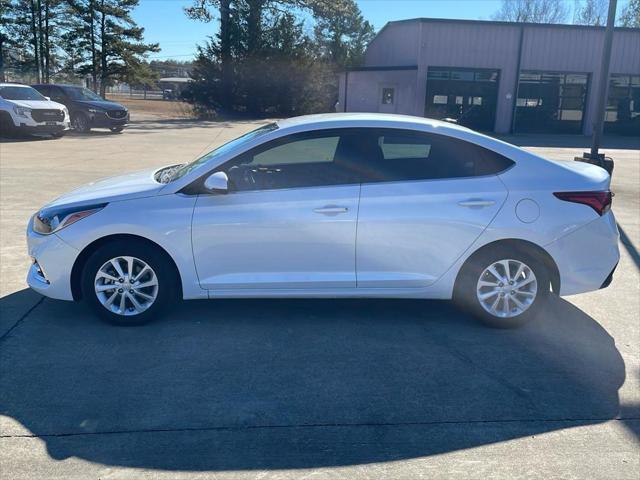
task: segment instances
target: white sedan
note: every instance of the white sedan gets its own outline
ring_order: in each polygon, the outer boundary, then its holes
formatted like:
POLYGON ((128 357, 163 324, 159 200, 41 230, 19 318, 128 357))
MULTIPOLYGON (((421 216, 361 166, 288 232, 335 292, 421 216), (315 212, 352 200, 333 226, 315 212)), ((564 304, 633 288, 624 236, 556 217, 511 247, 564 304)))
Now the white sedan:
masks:
POLYGON ((417 117, 376 114, 330 114, 293 118, 266 125, 237 138, 190 163, 101 180, 71 192, 51 202, 34 215, 28 225, 28 247, 33 263, 28 274, 28 285, 45 296, 63 300, 86 300, 104 320, 123 325, 141 324, 158 317, 173 300, 262 297, 382 297, 453 300, 490 325, 504 327, 518 326, 536 315, 549 294, 570 295, 607 287, 619 258, 617 225, 611 209, 610 177, 605 170, 585 163, 549 161, 519 148, 459 126, 417 117))

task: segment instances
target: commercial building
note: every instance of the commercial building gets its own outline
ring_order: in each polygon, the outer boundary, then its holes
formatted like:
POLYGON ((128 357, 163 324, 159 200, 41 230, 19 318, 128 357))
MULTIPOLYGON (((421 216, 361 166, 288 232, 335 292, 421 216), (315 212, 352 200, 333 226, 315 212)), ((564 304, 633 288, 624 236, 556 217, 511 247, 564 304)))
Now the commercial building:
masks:
MULTIPOLYGON (((369 45, 363 66, 344 72, 340 80, 339 110, 399 113, 438 118, 451 118, 474 129, 502 133, 514 132, 584 134, 592 133, 605 29, 601 27, 419 18, 387 23, 369 45)), ((640 136, 640 29, 616 28, 614 32, 606 114, 605 132, 640 136)))

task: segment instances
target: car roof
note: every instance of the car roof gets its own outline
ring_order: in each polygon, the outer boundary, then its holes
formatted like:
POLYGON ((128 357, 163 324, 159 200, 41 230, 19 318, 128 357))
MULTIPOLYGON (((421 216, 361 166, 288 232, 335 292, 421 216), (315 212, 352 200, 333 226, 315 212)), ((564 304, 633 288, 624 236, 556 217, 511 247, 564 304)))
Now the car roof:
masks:
POLYGON ((34 84, 31 86, 36 87, 43 87, 47 86, 62 87, 81 88, 85 88, 81 85, 65 84, 51 83, 49 84, 34 84))
POLYGON ((18 83, 2 82, 4 83, 0 83, 0 87, 7 87, 5 86, 17 87, 32 88, 31 86, 23 84, 18 83))
POLYGON ((374 126, 391 128, 395 127, 414 128, 427 127, 427 129, 441 129, 470 132, 468 128, 448 122, 428 118, 406 115, 379 113, 334 113, 306 115, 284 119, 276 122, 279 128, 288 130, 334 128, 356 127, 363 126, 374 126))

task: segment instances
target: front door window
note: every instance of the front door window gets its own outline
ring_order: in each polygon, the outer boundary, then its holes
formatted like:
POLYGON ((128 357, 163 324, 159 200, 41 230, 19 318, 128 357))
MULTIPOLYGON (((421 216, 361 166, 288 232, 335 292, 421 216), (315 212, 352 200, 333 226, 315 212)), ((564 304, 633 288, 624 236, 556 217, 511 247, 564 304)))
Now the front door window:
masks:
POLYGON ((346 129, 341 132, 329 130, 293 135, 279 139, 253 150, 217 169, 227 173, 231 191, 247 191, 315 187, 358 183, 359 179, 353 166, 357 155, 357 132, 346 129))

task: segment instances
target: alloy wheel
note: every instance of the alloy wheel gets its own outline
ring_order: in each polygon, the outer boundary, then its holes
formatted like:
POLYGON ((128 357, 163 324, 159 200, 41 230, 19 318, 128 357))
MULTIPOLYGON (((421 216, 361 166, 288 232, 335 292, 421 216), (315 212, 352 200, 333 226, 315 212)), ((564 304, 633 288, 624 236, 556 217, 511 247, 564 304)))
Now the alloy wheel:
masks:
POLYGON ((100 303, 108 310, 113 313, 124 316, 130 316, 139 314, 151 307, 157 298, 159 285, 156 273, 147 263, 138 258, 130 256, 120 256, 111 259, 104 263, 97 271, 94 282, 95 293, 100 303))
POLYGON ((503 318, 512 318, 525 312, 534 302, 538 293, 536 276, 531 268, 521 261, 510 259, 504 259, 495 262, 483 270, 477 283, 476 290, 476 296, 483 309, 493 316, 503 318))
POLYGON ((87 129, 88 123, 86 118, 83 114, 79 114, 74 116, 72 123, 74 129, 79 132, 85 132, 87 129))

